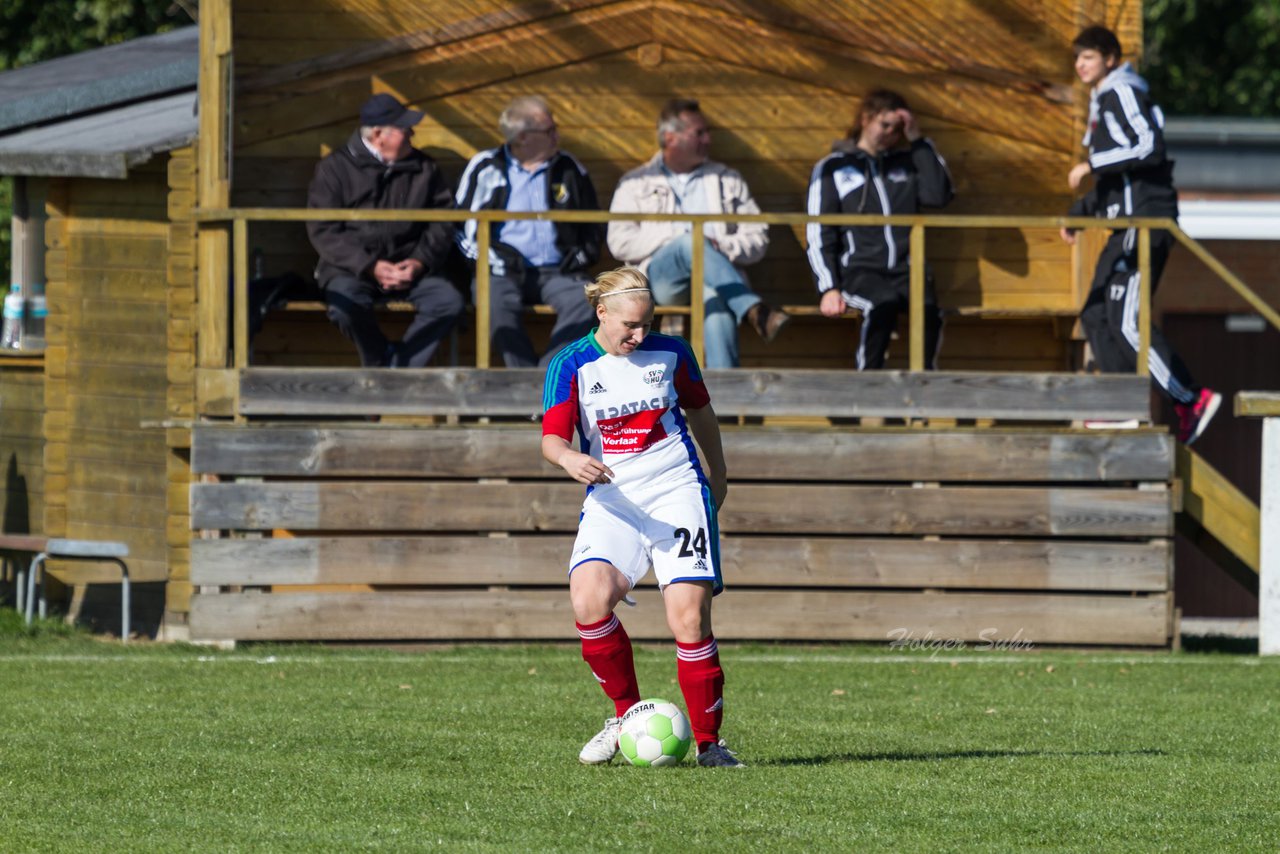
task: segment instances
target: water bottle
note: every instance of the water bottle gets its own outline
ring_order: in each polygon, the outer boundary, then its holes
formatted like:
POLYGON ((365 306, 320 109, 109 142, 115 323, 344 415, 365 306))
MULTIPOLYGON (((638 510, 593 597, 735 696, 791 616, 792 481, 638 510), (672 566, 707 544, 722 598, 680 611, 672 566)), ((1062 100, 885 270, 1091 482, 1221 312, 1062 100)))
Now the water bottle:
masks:
POLYGON ((26 301, 26 315, 23 327, 23 338, 21 346, 24 351, 43 352, 45 348, 45 329, 48 312, 46 298, 41 289, 37 289, 36 293, 26 301))
POLYGON ((16 350, 21 349, 23 341, 23 331, 24 301, 19 284, 13 284, 10 291, 5 297, 3 307, 3 326, 0 335, 0 348, 16 350))

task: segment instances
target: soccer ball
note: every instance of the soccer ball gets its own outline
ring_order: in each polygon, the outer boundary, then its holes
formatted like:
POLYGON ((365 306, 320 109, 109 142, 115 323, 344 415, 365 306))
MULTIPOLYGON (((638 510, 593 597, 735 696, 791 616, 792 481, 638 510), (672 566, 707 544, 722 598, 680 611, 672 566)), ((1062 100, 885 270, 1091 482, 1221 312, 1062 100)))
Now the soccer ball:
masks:
POLYGON ((691 744, 691 731, 688 719, 678 707, 668 701, 660 699, 647 699, 634 704, 622 717, 619 744, 621 753, 630 764, 643 767, 673 765, 679 763, 685 756, 691 744))

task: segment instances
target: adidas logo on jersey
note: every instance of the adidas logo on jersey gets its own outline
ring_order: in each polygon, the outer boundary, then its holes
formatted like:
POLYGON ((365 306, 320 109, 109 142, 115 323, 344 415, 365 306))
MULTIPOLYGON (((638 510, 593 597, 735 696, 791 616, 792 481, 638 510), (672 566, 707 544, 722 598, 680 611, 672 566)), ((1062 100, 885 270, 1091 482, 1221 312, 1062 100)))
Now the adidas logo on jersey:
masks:
POLYGON ((700 558, 695 561, 694 567, 693 567, 695 571, 707 571, 708 567, 706 563, 703 559, 700 558))
POLYGON ((595 382, 589 390, 588 394, 601 394, 606 393, 606 388, 599 382, 595 382))

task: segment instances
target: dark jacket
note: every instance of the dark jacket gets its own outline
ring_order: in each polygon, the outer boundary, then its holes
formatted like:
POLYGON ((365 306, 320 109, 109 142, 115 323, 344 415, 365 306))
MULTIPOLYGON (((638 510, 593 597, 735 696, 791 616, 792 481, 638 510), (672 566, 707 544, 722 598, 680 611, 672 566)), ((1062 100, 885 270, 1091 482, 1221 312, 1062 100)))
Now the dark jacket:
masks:
MULTIPOLYGON (((308 208, 391 209, 451 208, 453 202, 448 183, 434 160, 416 149, 404 158, 391 164, 382 164, 369 151, 357 131, 344 147, 321 159, 308 190, 308 208)), ((364 222, 318 221, 306 223, 309 239, 320 257, 315 275, 322 287, 340 274, 372 279, 372 269, 377 260, 396 262, 412 258, 423 262, 426 274, 441 274, 446 270, 456 228, 455 224, 399 221, 364 222)))
MULTIPOLYGON (((833 145, 833 152, 814 166, 809 187, 807 210, 809 214, 914 214, 923 206, 944 207, 954 195, 947 166, 930 141, 922 138, 912 143, 908 149, 893 150, 876 158, 857 148, 854 140, 842 140, 833 145)), ((811 223, 807 227, 808 256, 820 294, 835 287, 851 291, 853 276, 860 270, 873 270, 888 273, 902 273, 908 270, 909 227, 873 225, 833 226, 811 223)))
POLYGON ((1146 82, 1126 63, 1107 75, 1091 93, 1089 123, 1083 143, 1089 150, 1089 160, 1095 180, 1093 188, 1072 206, 1070 215, 1107 217, 1144 216, 1178 217, 1177 194, 1172 181, 1173 162, 1167 159, 1163 134, 1164 114, 1151 100, 1146 82))
MULTIPOLYGON (((472 158, 464 172, 457 191, 456 202, 458 208, 468 210, 506 210, 510 192, 508 180, 509 154, 506 146, 480 152, 472 158)), ((548 210, 598 210, 599 206, 593 184, 584 166, 573 156, 561 151, 554 156, 548 167, 548 210)), ((556 226, 556 248, 561 254, 560 270, 565 273, 585 271, 598 261, 604 228, 600 223, 573 223, 557 222, 556 226)), ((498 223, 491 229, 492 269, 495 275, 521 276, 527 262, 517 250, 497 240, 498 223)), ((458 241, 464 255, 473 262, 477 259, 477 220, 466 221, 458 236, 458 241)))

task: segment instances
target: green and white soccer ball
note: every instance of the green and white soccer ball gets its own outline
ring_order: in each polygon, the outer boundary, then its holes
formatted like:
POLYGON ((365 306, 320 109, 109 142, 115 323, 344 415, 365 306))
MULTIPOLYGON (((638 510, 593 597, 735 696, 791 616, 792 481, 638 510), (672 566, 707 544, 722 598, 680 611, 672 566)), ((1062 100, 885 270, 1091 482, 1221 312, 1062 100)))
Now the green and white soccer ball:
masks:
POLYGON ((635 704, 622 716, 619 746, 623 757, 633 765, 644 767, 673 765, 679 763, 687 754, 692 740, 690 724, 684 713, 674 704, 662 699, 646 699, 635 704))

